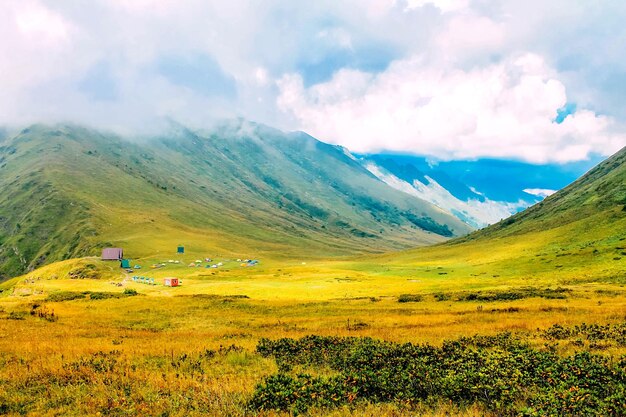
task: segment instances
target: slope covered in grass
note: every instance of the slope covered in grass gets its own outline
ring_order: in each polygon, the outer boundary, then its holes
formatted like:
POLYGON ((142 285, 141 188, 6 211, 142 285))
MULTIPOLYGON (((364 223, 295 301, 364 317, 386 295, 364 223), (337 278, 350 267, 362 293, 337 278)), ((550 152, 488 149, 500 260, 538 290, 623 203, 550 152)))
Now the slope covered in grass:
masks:
POLYGON ((559 227, 601 215, 603 219, 589 224, 589 228, 598 227, 607 222, 620 221, 626 214, 626 147, 592 169, 586 174, 570 185, 533 206, 492 226, 469 235, 459 241, 489 238, 512 235, 517 235, 559 227))
POLYGON ((206 252, 245 257, 261 254, 274 257, 321 257, 390 250, 437 242, 469 231, 469 227, 443 211, 425 202, 392 189, 371 175, 339 148, 322 143, 303 133, 286 134, 263 126, 238 121, 223 124, 208 132, 195 132, 179 126, 165 136, 131 142, 115 136, 75 126, 34 126, 2 139, 0 150, 0 277, 9 277, 54 261, 89 255, 98 255, 102 246, 122 246, 131 257, 172 254, 177 244, 185 244, 192 253, 206 252))
POLYGON ((468 235, 443 244, 370 259, 365 264, 373 262, 394 265, 399 264, 427 269, 442 274, 442 285, 450 284, 452 278, 465 277, 466 283, 474 282, 478 286, 489 281, 514 284, 535 282, 556 283, 610 282, 618 284, 626 284, 626 147, 567 187, 528 209, 496 224, 468 235))

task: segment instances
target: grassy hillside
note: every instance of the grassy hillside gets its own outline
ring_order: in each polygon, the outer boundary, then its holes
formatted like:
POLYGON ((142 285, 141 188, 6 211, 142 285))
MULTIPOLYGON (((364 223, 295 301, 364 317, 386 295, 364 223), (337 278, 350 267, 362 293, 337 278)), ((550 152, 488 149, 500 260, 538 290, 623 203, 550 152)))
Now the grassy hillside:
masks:
MULTIPOLYGON (((600 216, 600 221, 588 222, 587 228, 589 232, 607 222, 618 221, 626 215, 626 147, 601 163, 575 182, 533 206, 496 224, 471 234, 456 241, 460 242, 523 234, 551 229, 600 216)), ((614 232, 619 233, 619 228, 614 232)))
POLYGON ((136 258, 149 255, 172 254, 177 244, 184 244, 191 253, 253 257, 262 254, 276 258, 296 256, 300 258, 333 256, 389 250, 441 241, 450 236, 466 233, 470 228, 434 206, 394 190, 376 179, 338 148, 324 144, 302 133, 286 134, 266 127, 239 121, 226 123, 209 132, 194 132, 179 126, 163 137, 130 142, 118 137, 74 126, 33 126, 0 141, 0 273, 0 278, 15 275, 47 263, 79 256, 97 255, 102 246, 123 246, 128 255, 136 258))
MULTIPOLYGON (((0 387, 0 412, 10 415, 37 415, 55 413, 90 415, 144 415, 289 416, 298 413, 314 416, 391 416, 622 415, 625 401, 624 378, 626 279, 626 215, 620 195, 624 182, 623 151, 563 191, 506 224, 502 223, 444 244, 398 252, 347 258, 303 259, 306 249, 263 258, 257 267, 244 267, 225 252, 214 261, 224 262, 221 269, 190 267, 196 253, 174 257, 182 263, 170 263, 171 250, 158 255, 159 244, 168 245, 168 215, 152 226, 163 233, 162 244, 155 232, 144 255, 133 260, 143 268, 135 273, 155 278, 156 286, 137 282, 116 263, 88 257, 56 262, 0 284, 0 364, 0 387), (172 288, 160 284, 165 276, 181 277, 183 286, 172 288), (165 261, 165 267, 151 269, 152 264, 165 261)), ((176 173, 158 179, 160 186, 187 191, 181 183, 164 183, 176 173)), ((88 217, 95 230, 114 216, 88 217)), ((134 221, 138 223, 154 214, 138 212, 134 221)), ((121 189, 122 199, 129 205, 138 204, 121 189)), ((110 204, 123 219, 130 219, 122 208, 110 204)), ((114 202, 119 195, 111 191, 106 197, 114 202)), ((161 198, 174 198, 162 189, 161 198)), ((158 147, 181 146, 164 142, 158 147)), ((196 231, 189 225, 189 237, 196 231)))
MULTIPOLYGON (((257 299, 322 300, 345 298, 395 297, 408 293, 426 296, 438 293, 456 294, 477 291, 507 291, 512 288, 585 286, 584 291, 599 285, 613 287, 626 285, 626 215, 623 202, 624 189, 626 182, 626 166, 623 162, 626 150, 622 150, 568 187, 513 218, 447 243, 404 251, 337 259, 312 259, 305 256, 311 251, 292 252, 282 257, 268 255, 259 266, 251 269, 243 267, 225 252, 214 261, 223 261, 225 267, 218 270, 188 267, 198 256, 194 253, 174 258, 183 261, 179 264, 167 263, 173 254, 151 252, 134 260, 145 269, 156 263, 166 262, 165 268, 142 272, 159 280, 166 276, 179 276, 188 282, 177 293, 244 294, 257 299)), ((61 279, 70 277, 68 266, 73 262, 91 264, 102 281, 68 282, 70 288, 107 290, 110 280, 127 280, 127 276, 108 263, 86 258, 53 265, 33 272, 25 277, 32 283, 25 286, 18 284, 13 291, 48 293, 67 288, 61 279)), ((162 289, 138 285, 146 294, 161 295, 162 289)), ((7 289, 25 279, 19 278, 6 284, 7 289)), ((81 270, 85 267, 73 265, 74 269, 81 270)))
POLYGON ((487 283, 499 285, 514 285, 537 282, 560 284, 592 282, 609 282, 622 285, 626 284, 626 147, 567 187, 526 210, 489 227, 440 245, 387 255, 367 260, 365 264, 403 265, 428 270, 430 274, 442 274, 442 286, 455 285, 454 277, 465 277, 464 285, 482 286, 487 283))

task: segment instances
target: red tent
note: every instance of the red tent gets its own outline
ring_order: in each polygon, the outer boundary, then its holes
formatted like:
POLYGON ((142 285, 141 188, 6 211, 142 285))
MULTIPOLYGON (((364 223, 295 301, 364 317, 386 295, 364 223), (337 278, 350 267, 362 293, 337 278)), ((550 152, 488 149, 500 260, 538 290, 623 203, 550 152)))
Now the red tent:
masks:
POLYGON ((166 278, 164 278, 164 285, 166 286, 175 287, 179 285, 179 281, 178 278, 168 277, 166 278))

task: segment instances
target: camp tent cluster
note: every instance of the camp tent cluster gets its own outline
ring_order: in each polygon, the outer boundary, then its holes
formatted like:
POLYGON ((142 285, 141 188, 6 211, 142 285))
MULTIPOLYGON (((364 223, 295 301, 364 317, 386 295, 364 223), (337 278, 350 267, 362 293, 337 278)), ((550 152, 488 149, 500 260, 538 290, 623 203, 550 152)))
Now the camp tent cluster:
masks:
MULTIPOLYGON (((131 266, 131 259, 124 258, 123 248, 103 248, 101 259, 107 261, 120 261, 120 267, 125 269, 131 273, 131 268, 136 269, 141 269, 140 265, 131 266)), ((198 259, 188 265, 190 267, 201 267, 203 262, 206 262, 206 268, 218 268, 224 265, 223 262, 211 263, 212 259, 207 257, 203 259, 198 259)), ((151 285, 156 285, 155 279, 141 276, 132 276, 133 282, 151 285)), ((164 286, 175 287, 181 286, 182 282, 178 278, 172 277, 166 277, 163 281, 164 286)), ((255 266, 260 262, 257 260, 243 259, 237 259, 237 262, 241 262, 241 266, 255 266)), ((151 265, 152 268, 161 268, 167 266, 165 262, 151 265)), ((185 254, 184 246, 180 245, 177 248, 177 254, 185 254)), ((170 260, 166 262, 170 263, 180 264, 180 260, 170 260)))
POLYGON ((243 261, 239 259, 236 261, 241 262, 240 266, 245 267, 250 267, 255 266, 259 264, 259 261, 257 260, 244 259, 243 261))
MULTIPOLYGON (((214 264, 211 264, 211 259, 206 257, 204 262, 209 262, 204 266, 207 268, 216 268, 220 267, 224 265, 223 262, 219 262, 214 264)), ((195 262, 191 262, 188 266, 189 267, 202 267, 202 260, 196 260, 195 262)))
MULTIPOLYGON (((140 276, 133 276, 132 278, 133 282, 150 285, 157 285, 155 278, 140 276)), ((183 282, 177 278, 173 277, 166 277, 163 281, 164 286, 175 287, 180 286, 183 282)))
POLYGON ((155 279, 153 278, 146 277, 142 276, 133 276, 132 278, 133 282, 134 282, 151 285, 156 285, 155 279))

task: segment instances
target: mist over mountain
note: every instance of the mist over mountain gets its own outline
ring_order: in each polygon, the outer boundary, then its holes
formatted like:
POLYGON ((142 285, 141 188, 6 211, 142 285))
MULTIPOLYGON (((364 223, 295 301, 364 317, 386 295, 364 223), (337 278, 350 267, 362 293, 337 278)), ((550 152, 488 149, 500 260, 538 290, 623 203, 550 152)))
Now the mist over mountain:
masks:
POLYGON ((0 146, 0 275, 8 277, 54 261, 73 257, 98 254, 101 247, 114 245, 133 248, 135 256, 164 251, 179 242, 214 249, 230 255, 271 252, 281 256, 332 256, 397 249, 438 242, 467 233, 471 228, 445 211, 425 201, 393 189, 373 175, 341 148, 323 143, 304 133, 284 133, 268 127, 240 120, 230 120, 203 132, 176 125, 160 136, 131 141, 119 136, 74 125, 33 125, 3 139, 0 146))

